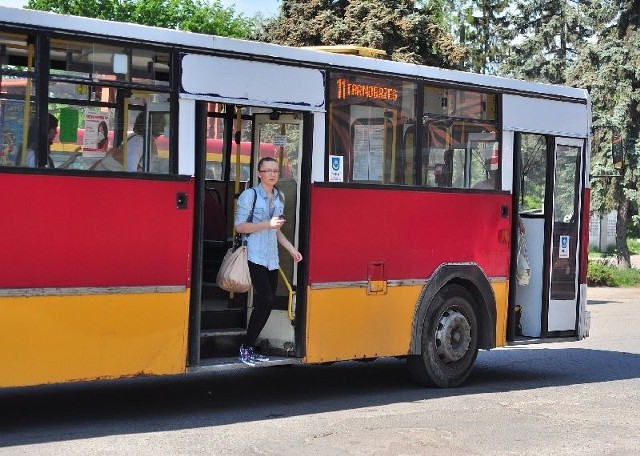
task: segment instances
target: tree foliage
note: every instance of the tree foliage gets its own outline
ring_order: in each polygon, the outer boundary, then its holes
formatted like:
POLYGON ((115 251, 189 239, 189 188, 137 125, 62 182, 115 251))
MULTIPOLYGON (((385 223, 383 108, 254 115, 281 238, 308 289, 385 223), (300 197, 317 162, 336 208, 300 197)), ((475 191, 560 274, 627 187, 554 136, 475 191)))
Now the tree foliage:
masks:
POLYGON ((466 0, 418 0, 416 3, 418 7, 426 9, 431 12, 431 20, 453 37, 454 41, 460 42, 463 40, 457 40, 456 37, 459 29, 458 26, 458 16, 457 11, 459 11, 459 3, 466 0))
POLYGON ((561 84, 566 83, 566 72, 576 58, 581 48, 594 32, 585 10, 592 5, 592 0, 517 0, 509 14, 512 25, 509 38, 512 42, 509 53, 505 58, 500 70, 502 74, 528 80, 561 84))
POLYGON ((450 36, 435 22, 431 20, 431 10, 424 6, 417 6, 414 0, 283 0, 279 16, 266 21, 253 37, 257 40, 295 46, 340 45, 350 44, 385 50, 392 60, 451 68, 460 67, 465 51, 454 44, 450 36))
POLYGON ((633 211, 637 212, 640 144, 640 47, 640 0, 607 0, 593 4, 589 14, 605 27, 598 31, 597 39, 587 45, 567 75, 573 84, 589 89, 594 115, 593 123, 596 128, 596 135, 593 144, 593 172, 595 177, 592 183, 593 191, 593 208, 600 212, 616 209, 618 214, 616 237, 618 263, 625 268, 631 266, 627 244, 627 229, 633 211), (612 168, 610 155, 612 131, 620 132, 625 166, 619 170, 612 168), (607 173, 619 177, 606 177, 607 173))
POLYGON ((477 73, 496 73, 498 66, 502 61, 502 57, 506 51, 504 37, 508 36, 507 27, 508 23, 506 10, 510 4, 510 0, 478 0, 466 2, 469 4, 463 9, 464 31, 461 35, 468 53, 465 67, 477 73))
POLYGON ((568 83, 589 90, 596 133, 592 142, 592 208, 599 213, 617 210, 616 240, 619 264, 625 268, 630 265, 626 236, 632 213, 638 209, 638 166, 640 118, 640 50, 637 44, 640 40, 638 29, 640 25, 640 0, 517 0, 514 11, 511 51, 501 68, 505 74, 529 80, 562 84, 568 83), (625 166, 620 170, 613 169, 610 153, 612 132, 621 132, 625 166))
POLYGON ((236 15, 234 8, 224 8, 219 1, 208 2, 204 0, 29 0, 27 8, 53 12, 116 21, 133 23, 208 34, 241 38, 247 37, 252 31, 256 22, 256 18, 248 18, 240 14, 236 15))
POLYGON ((424 0, 424 4, 432 12, 434 20, 451 35, 455 43, 464 47, 466 52, 465 56, 464 69, 478 73, 495 74, 506 50, 507 43, 504 38, 508 37, 507 28, 507 9, 509 5, 509 0, 424 0))

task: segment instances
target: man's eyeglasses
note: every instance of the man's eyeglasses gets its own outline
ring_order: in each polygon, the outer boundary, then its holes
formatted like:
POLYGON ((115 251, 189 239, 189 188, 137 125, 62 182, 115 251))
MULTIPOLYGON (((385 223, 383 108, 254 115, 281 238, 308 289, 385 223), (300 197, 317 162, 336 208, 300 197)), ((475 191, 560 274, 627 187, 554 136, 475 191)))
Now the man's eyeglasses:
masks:
POLYGON ((265 170, 258 170, 258 172, 260 172, 277 175, 281 172, 278 170, 271 169, 267 169, 265 170))

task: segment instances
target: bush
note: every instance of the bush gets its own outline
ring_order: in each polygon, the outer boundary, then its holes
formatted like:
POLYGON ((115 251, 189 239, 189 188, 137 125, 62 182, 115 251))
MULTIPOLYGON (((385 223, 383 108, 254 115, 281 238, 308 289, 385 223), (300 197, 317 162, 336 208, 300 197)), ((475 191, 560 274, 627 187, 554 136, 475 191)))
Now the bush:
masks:
POLYGON ((587 286, 616 286, 614 280, 612 269, 614 269, 611 266, 602 264, 603 263, 589 261, 588 265, 587 276, 587 286))
POLYGON ((589 261, 587 275, 587 286, 606 286, 610 287, 631 286, 637 286, 640 282, 640 270, 634 268, 620 269, 615 266, 596 261, 589 261))

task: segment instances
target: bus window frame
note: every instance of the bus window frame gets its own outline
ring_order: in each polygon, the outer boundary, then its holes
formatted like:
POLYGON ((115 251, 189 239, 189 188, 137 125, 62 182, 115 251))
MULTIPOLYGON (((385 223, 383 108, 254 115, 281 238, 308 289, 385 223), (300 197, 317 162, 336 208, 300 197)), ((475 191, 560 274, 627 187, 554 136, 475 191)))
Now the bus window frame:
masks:
MULTIPOLYGON (((395 75, 372 74, 344 69, 328 71, 327 103, 326 122, 327 147, 325 151, 325 163, 330 163, 330 156, 337 152, 333 150, 335 117, 333 111, 335 103, 339 99, 333 97, 333 85, 336 80, 346 76, 365 77, 371 80, 377 78, 389 81, 392 85, 400 87, 405 83, 415 84, 414 114, 416 119, 423 119, 423 122, 414 122, 410 125, 399 122, 393 128, 403 128, 403 131, 398 131, 398 143, 401 148, 406 144, 406 135, 411 132, 414 136, 413 147, 413 160, 415 177, 412 183, 399 183, 397 169, 389 182, 385 182, 383 164, 383 179, 379 181, 353 180, 354 163, 353 136, 353 125, 357 122, 363 123, 372 119, 361 118, 353 119, 349 127, 350 135, 350 150, 343 152, 345 170, 344 171, 345 181, 334 183, 338 185, 408 186, 436 190, 448 189, 458 191, 499 191, 502 187, 503 150, 501 95, 500 91, 457 84, 435 84, 431 81, 416 79, 409 79, 395 75), (498 149, 498 164, 496 189, 473 189, 470 183, 471 176, 466 175, 470 151, 467 150, 468 138, 464 142, 465 154, 464 187, 446 186, 425 186, 423 177, 425 139, 424 135, 428 130, 430 121, 459 122, 470 125, 479 125, 484 124, 492 127, 493 131, 486 132, 495 135, 498 149), (468 91, 491 99, 494 104, 493 118, 460 117, 429 113, 424 105, 426 99, 424 94, 428 89, 468 91)), ((325 170, 325 182, 329 182, 328 166, 325 170)), ((402 160, 407 161, 407 152, 404 148, 402 160)), ((385 153, 383 150, 383 161, 386 160, 385 153)), ((338 107, 342 107, 343 99, 338 107)))
MULTIPOLYGON (((327 87, 326 133, 328 146, 325 152, 325 162, 329 163, 329 155, 336 155, 331 144, 335 142, 335 129, 331 119, 335 119, 334 109, 339 109, 344 106, 371 107, 382 109, 382 116, 369 118, 360 117, 350 118, 347 128, 350 134, 349 143, 349 150, 343 151, 344 175, 345 181, 336 183, 343 185, 380 185, 384 186, 395 185, 417 185, 414 178, 414 184, 399 183, 400 172, 396 163, 390 162, 389 179, 385 180, 384 161, 387 160, 385 147, 383 147, 383 173, 381 181, 353 180, 353 173, 354 166, 353 133, 355 124, 361 125, 372 124, 374 120, 378 122, 382 119, 384 132, 386 134, 386 123, 391 120, 386 114, 390 112, 403 114, 403 103, 383 105, 383 100, 371 99, 370 104, 354 103, 344 104, 345 99, 339 100, 336 96, 334 99, 333 84, 342 77, 351 78, 374 86, 376 81, 383 85, 386 83, 400 94, 409 86, 414 93, 411 103, 413 107, 412 113, 407 119, 413 119, 413 123, 401 122, 402 116, 393 115, 391 124, 396 130, 394 137, 396 144, 390 143, 386 147, 396 151, 394 158, 397 163, 400 157, 406 162, 406 151, 398 149, 405 147, 404 135, 412 126, 415 130, 419 130, 416 113, 420 96, 420 81, 410 78, 396 75, 374 74, 344 69, 336 69, 327 72, 327 79, 329 83, 327 87), (336 101, 342 102, 336 108, 336 101)), ((413 159, 414 167, 419 163, 417 149, 418 144, 414 142, 413 159)), ((325 182, 329 181, 328 175, 329 171, 325 168, 325 182)), ((414 168, 414 175, 420 174, 414 168)))
MULTIPOLYGON (((177 86, 179 81, 179 73, 174 69, 178 61, 177 50, 147 43, 133 43, 122 40, 92 39, 86 36, 76 40, 54 32, 35 30, 30 33, 9 33, 32 42, 34 58, 33 67, 28 70, 0 69, 0 74, 15 75, 31 80, 35 93, 30 98, 38 117, 38 149, 36 154, 37 162, 35 168, 19 166, 2 166, 3 171, 33 172, 39 170, 46 173, 60 173, 87 176, 103 175, 167 179, 178 172, 178 130, 177 126, 178 106, 177 86), (167 173, 112 171, 95 171, 87 169, 71 169, 47 168, 48 158, 47 148, 41 145, 46 144, 47 131, 46 120, 51 106, 62 105, 69 107, 90 107, 123 110, 127 107, 117 102, 92 101, 91 97, 97 87, 113 88, 120 92, 134 93, 135 91, 165 94, 169 107, 170 122, 168 128, 170 133, 169 142, 169 169, 167 173), (134 53, 135 51, 160 53, 168 57, 168 70, 167 79, 149 80, 147 82, 100 79, 51 73, 51 69, 56 66, 56 60, 52 59, 52 42, 58 45, 66 43, 70 45, 80 44, 105 46, 113 49, 120 45, 134 53), (89 87, 86 98, 63 98, 50 96, 49 85, 53 82, 60 82, 89 87)), ((122 118, 117 121, 121 129, 122 118)), ((127 132, 122 132, 121 142, 127 132)), ((15 97, 3 96, 3 100, 15 97)))

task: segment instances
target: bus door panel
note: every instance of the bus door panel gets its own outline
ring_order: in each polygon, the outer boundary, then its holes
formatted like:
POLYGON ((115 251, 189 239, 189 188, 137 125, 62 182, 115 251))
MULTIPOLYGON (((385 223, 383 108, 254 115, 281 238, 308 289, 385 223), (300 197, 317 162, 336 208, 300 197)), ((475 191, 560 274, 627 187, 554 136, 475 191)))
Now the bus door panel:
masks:
MULTIPOLYGON (((253 161, 256 172, 258 161, 264 157, 271 157, 277 160, 280 172, 277 188, 285 196, 285 210, 284 214, 286 221, 281 231, 294 246, 298 246, 299 213, 300 201, 300 185, 303 127, 303 116, 299 113, 280 113, 275 111, 268 114, 255 114, 254 121, 253 152, 253 161)), ((268 338, 271 345, 278 345, 293 341, 293 327, 290 321, 293 310, 289 305, 289 299, 293 300, 291 306, 295 307, 295 294, 290 295, 290 289, 294 292, 297 281, 297 265, 287 251, 280 247, 279 255, 281 272, 276 297, 277 301, 275 309, 261 334, 261 338, 268 338)), ((254 186, 258 183, 258 177, 254 177, 254 186)))
POLYGON ((544 246, 545 220, 543 214, 527 213, 529 214, 521 214, 521 221, 525 231, 524 239, 530 268, 530 277, 527 286, 516 284, 516 304, 520 306, 519 329, 518 334, 527 337, 540 337, 541 333, 542 313, 543 306, 544 274, 545 250, 544 246))
POLYGON ((582 205, 580 188, 582 188, 581 175, 583 141, 578 139, 558 138, 535 134, 519 134, 520 167, 519 204, 520 219, 525 231, 523 236, 527 251, 531 274, 529 282, 526 286, 517 284, 515 303, 520 309, 516 334, 525 337, 571 336, 575 334, 578 308, 579 237, 582 205))
POLYGON ((581 204, 581 159, 583 144, 582 140, 562 138, 556 138, 554 157, 555 161, 554 176, 553 209, 550 260, 549 306, 547 328, 548 332, 565 331, 574 331, 576 326, 578 289, 578 262, 581 204))

